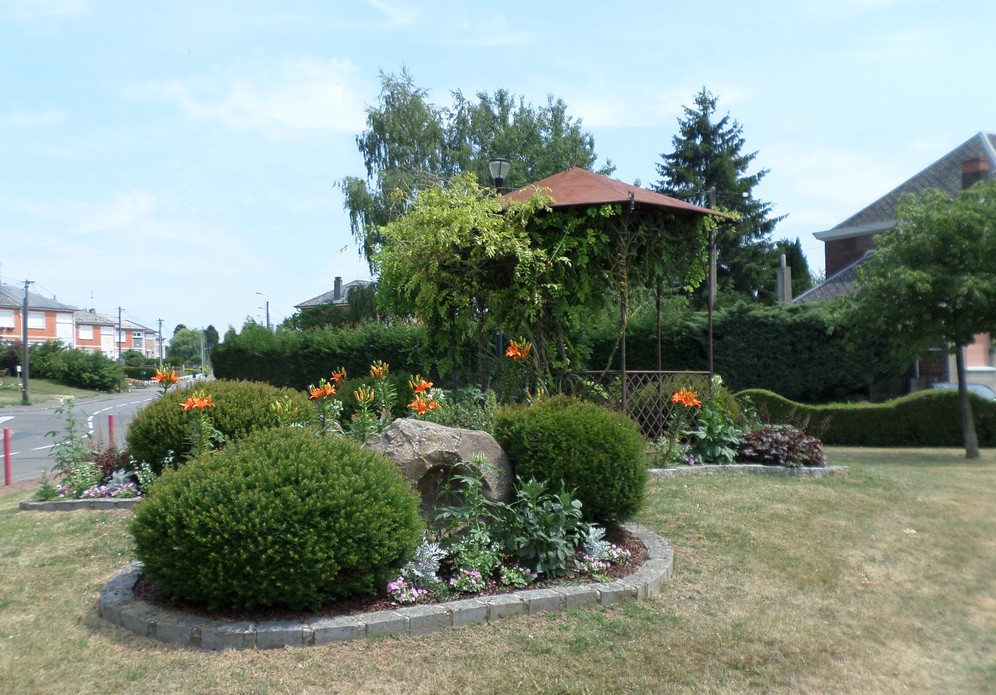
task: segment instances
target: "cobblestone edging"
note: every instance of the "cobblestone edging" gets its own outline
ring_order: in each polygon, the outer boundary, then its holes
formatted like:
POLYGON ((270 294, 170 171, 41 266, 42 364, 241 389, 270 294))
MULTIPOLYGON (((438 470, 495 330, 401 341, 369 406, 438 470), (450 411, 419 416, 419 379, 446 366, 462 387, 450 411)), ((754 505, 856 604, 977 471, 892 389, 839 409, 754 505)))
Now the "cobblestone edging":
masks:
POLYGON ((627 524, 625 528, 638 537, 647 549, 647 559, 637 571, 617 581, 518 591, 507 594, 464 599, 437 604, 419 605, 350 616, 283 621, 238 621, 206 618, 155 606, 136 598, 132 592, 142 572, 141 562, 133 561, 115 573, 100 592, 98 610, 101 617, 136 634, 164 642, 211 650, 315 646, 348 640, 389 635, 420 635, 460 626, 492 621, 500 618, 611 604, 626 599, 642 600, 656 596, 672 575, 673 552, 668 542, 645 527, 627 524))
POLYGON ((820 478, 830 476, 845 475, 848 471, 848 466, 804 467, 790 467, 759 464, 735 464, 683 466, 662 469, 658 468, 648 470, 651 475, 661 477, 670 477, 687 474, 710 474, 718 472, 812 478, 820 478))
POLYGON ((109 510, 118 509, 131 509, 142 500, 140 496, 130 498, 103 498, 81 499, 63 499, 47 501, 23 500, 19 503, 19 509, 26 511, 74 511, 84 509, 109 510))

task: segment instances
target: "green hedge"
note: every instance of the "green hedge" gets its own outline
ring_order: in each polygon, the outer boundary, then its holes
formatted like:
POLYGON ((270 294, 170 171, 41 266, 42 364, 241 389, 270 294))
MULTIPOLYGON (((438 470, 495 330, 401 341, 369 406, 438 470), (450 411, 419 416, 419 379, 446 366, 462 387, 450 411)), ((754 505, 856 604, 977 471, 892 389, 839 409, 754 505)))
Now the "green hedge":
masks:
MULTIPOLYGON (((716 311, 714 317, 714 368, 733 391, 751 388, 767 389, 804 402, 824 402, 866 392, 874 380, 901 375, 907 365, 888 356, 888 350, 867 340, 855 345, 847 345, 847 329, 837 325, 831 307, 821 303, 767 307, 744 305, 716 311)), ((705 312, 670 317, 662 326, 662 362, 665 370, 706 370, 708 366, 708 332, 705 312)), ((652 313, 645 312, 632 319, 627 336, 627 363, 630 370, 656 370, 656 323, 652 313)), ((597 370, 605 367, 617 337, 613 330, 597 330, 590 365, 597 370)), ((612 368, 619 369, 617 352, 612 368)))
POLYGON ((337 330, 293 331, 286 330, 273 333, 256 324, 247 324, 239 335, 229 330, 223 342, 212 350, 211 359, 215 376, 221 379, 236 379, 267 382, 273 385, 303 390, 340 367, 345 367, 350 378, 367 374, 372 360, 381 360, 389 364, 393 374, 430 373, 426 366, 431 363, 425 344, 424 330, 420 327, 407 324, 392 325, 370 322, 355 328, 337 330))
MULTIPOLYGON (((923 391, 880 404, 852 403, 834 403, 823 405, 800 404, 766 390, 746 390, 736 394, 742 401, 747 397, 763 419, 770 422, 793 424, 821 438, 825 445, 900 447, 964 446, 957 393, 953 390, 933 390, 923 391)), ((996 403, 970 395, 972 409, 980 446, 996 447, 996 403)))

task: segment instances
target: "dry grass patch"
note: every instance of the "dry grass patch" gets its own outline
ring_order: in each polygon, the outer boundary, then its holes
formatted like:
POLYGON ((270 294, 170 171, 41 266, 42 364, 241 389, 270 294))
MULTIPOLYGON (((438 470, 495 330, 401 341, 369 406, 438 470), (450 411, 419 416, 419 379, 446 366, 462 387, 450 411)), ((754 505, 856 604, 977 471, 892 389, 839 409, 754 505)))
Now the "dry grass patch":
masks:
POLYGON ((676 553, 675 578, 656 601, 547 616, 519 618, 415 638, 390 638, 309 649, 205 653, 155 643, 103 622, 93 612, 98 588, 130 555, 125 512, 28 513, 15 511, 17 496, 0 496, 0 690, 12 692, 271 693, 756 693, 840 692, 986 693, 996 691, 996 494, 996 453, 987 450, 982 461, 968 464, 954 452, 830 450, 834 462, 852 465, 850 476, 819 480, 719 475, 658 480, 650 487, 647 507, 639 520, 672 541, 676 553))

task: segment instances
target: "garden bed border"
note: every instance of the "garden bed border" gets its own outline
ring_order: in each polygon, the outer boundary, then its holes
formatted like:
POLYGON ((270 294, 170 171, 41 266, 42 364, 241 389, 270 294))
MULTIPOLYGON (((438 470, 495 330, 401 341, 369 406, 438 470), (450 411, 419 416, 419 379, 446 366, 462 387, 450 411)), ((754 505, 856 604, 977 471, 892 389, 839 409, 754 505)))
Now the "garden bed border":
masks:
POLYGON ((74 511, 84 509, 106 510, 131 509, 144 498, 140 497, 110 498, 60 499, 44 501, 34 500, 22 500, 19 504, 20 509, 26 511, 74 511))
POLYGON ((809 478, 820 478, 847 474, 848 466, 804 467, 793 467, 759 464, 705 464, 690 466, 680 466, 672 468, 653 468, 648 470, 652 476, 663 477, 670 477, 687 474, 711 474, 723 472, 742 474, 766 475, 809 478))
POLYGON ((117 571, 99 592, 98 611, 101 617, 138 635, 169 643, 208 650, 298 647, 316 646, 355 639, 393 635, 422 635, 454 627, 490 622, 501 618, 612 604, 627 599, 644 600, 656 596, 672 575, 674 555, 667 541, 642 525, 627 524, 623 526, 647 548, 647 559, 635 572, 615 581, 523 590, 505 594, 467 598, 435 604, 417 605, 348 616, 307 618, 302 620, 241 621, 207 618, 153 605, 135 597, 134 588, 142 574, 142 562, 133 561, 117 571))

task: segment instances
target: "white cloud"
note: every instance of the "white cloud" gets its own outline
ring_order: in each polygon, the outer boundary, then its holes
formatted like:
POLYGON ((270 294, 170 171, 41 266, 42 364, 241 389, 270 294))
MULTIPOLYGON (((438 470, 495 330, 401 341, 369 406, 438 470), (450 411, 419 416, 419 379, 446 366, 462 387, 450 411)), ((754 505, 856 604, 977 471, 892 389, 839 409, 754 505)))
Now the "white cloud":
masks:
POLYGON ((367 0, 368 4, 386 16, 391 24, 404 26, 413 24, 419 16, 418 10, 407 6, 400 6, 395 3, 384 2, 384 0, 367 0))
POLYGON ((85 0, 5 0, 0 7, 0 21, 28 21, 58 19, 70 19, 85 15, 89 12, 89 6, 85 0))
POLYGON ((274 135, 305 131, 326 131, 353 133, 363 129, 365 121, 365 107, 358 88, 353 82, 354 67, 346 61, 286 60, 278 69, 245 77, 220 78, 209 84, 204 80, 189 80, 174 79, 143 84, 131 89, 132 96, 157 98, 173 102, 194 119, 217 121, 238 129, 262 131, 274 135))
POLYGON ((16 128, 30 128, 50 126, 64 122, 67 118, 65 112, 54 109, 47 109, 39 111, 29 111, 21 109, 16 109, 5 113, 0 113, 0 126, 4 126, 16 128))

